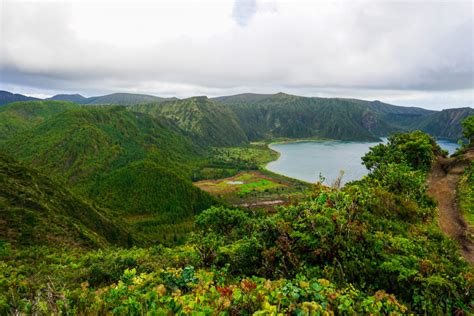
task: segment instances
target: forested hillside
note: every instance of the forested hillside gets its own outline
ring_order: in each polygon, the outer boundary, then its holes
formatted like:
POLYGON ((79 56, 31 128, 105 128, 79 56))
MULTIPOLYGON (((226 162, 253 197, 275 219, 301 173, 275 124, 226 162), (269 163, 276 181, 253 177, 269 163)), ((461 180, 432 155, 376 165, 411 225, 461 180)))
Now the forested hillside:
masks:
POLYGON ((280 93, 273 95, 258 95, 248 94, 226 97, 219 97, 214 100, 229 106, 239 119, 240 123, 250 140, 269 139, 282 137, 291 138, 310 138, 315 137, 348 140, 377 140, 378 136, 387 135, 397 130, 382 120, 380 116, 375 112, 349 100, 341 99, 307 98, 280 93))
POLYGON ((397 106, 376 101, 368 101, 352 99, 303 97, 279 93, 277 94, 245 94, 214 98, 218 102, 228 105, 237 115, 242 126, 251 140, 279 137, 296 138, 303 138, 320 137, 347 140, 372 140, 381 136, 386 136, 398 131, 411 131, 420 129, 436 137, 457 140, 462 138, 461 120, 474 112, 473 108, 454 109, 444 110, 440 112, 414 107, 407 107, 397 106))
POLYGON ((0 107, 0 141, 12 136, 16 135, 35 126, 56 115, 67 110, 80 107, 76 104, 67 102, 53 101, 30 101, 28 102, 16 102, 0 107))
POLYGON ((158 117, 165 117, 173 121, 180 127, 189 134, 194 141, 203 146, 229 146, 244 145, 248 142, 246 134, 242 129, 235 114, 226 107, 220 105, 211 100, 206 97, 195 97, 187 99, 164 102, 157 104, 137 105, 130 108, 133 111, 143 112, 158 117))
MULTIPOLYGON (((173 123, 162 118, 154 118, 145 114, 131 112, 120 106, 110 107, 97 107, 83 106, 62 112, 39 124, 0 143, 0 148, 26 164, 34 167, 67 185, 76 192, 100 202, 103 206, 114 207, 114 211, 122 215, 133 224, 139 219, 141 225, 148 225, 151 239, 164 237, 153 231, 153 227, 186 221, 200 211, 217 202, 207 194, 194 187, 190 181, 191 173, 197 162, 204 159, 202 150, 192 143, 173 123), (126 197, 130 197, 133 191, 133 202, 122 203, 126 197)), ((46 104, 31 104, 35 106, 50 106, 46 104)), ((13 106, 22 107, 22 103, 13 106)))
POLYGON ((124 246, 130 246, 134 244, 134 239, 124 223, 117 218, 108 210, 95 206, 34 169, 22 165, 0 152, 0 221, 2 225, 0 232, 0 240, 16 247, 21 247, 34 245, 56 247, 76 247, 97 248, 111 245, 124 246))
POLYGON ((458 109, 448 109, 438 112, 434 112, 423 118, 422 122, 417 122, 410 126, 410 129, 419 129, 423 131, 432 135, 436 135, 437 137, 455 140, 458 140, 462 134, 462 129, 461 122, 468 117, 474 115, 474 109, 470 108, 460 108, 458 109))

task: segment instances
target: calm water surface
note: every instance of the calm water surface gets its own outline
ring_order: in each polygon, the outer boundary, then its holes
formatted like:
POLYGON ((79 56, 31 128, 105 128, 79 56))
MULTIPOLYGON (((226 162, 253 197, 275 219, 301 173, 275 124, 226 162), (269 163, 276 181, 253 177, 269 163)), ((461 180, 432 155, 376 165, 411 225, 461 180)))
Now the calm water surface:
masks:
MULTIPOLYGON (((309 141, 307 142, 302 142, 278 144, 273 144, 269 147, 280 153, 279 159, 267 165, 267 169, 280 174, 309 182, 315 182, 319 180, 319 174, 323 175, 326 184, 332 184, 334 180, 338 177, 341 170, 345 171, 342 180, 343 183, 359 179, 363 176, 367 174, 367 170, 361 163, 361 157, 370 149, 368 148, 379 144, 376 142, 357 142, 327 141, 313 142, 309 141)), ((438 143, 442 148, 447 150, 450 154, 454 152, 459 145, 455 143, 439 139, 438 143)))

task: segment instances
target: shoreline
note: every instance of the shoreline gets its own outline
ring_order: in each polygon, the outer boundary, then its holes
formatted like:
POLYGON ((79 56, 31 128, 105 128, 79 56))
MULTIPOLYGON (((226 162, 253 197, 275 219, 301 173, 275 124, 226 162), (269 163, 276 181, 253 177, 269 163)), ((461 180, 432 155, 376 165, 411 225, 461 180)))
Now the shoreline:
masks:
MULTIPOLYGON (((277 153, 277 158, 273 160, 265 163, 265 164, 260 166, 261 171, 266 172, 282 177, 295 181, 303 183, 307 185, 311 185, 314 184, 314 183, 295 178, 282 174, 275 172, 267 168, 268 165, 273 162, 278 160, 280 158, 281 154, 280 152, 270 147, 271 145, 276 143, 271 142, 273 143, 267 143, 265 144, 266 148, 276 153, 277 153)), ((306 140, 300 140, 296 142, 303 142, 306 140)), ((291 143, 289 142, 284 142, 287 143, 291 143)))

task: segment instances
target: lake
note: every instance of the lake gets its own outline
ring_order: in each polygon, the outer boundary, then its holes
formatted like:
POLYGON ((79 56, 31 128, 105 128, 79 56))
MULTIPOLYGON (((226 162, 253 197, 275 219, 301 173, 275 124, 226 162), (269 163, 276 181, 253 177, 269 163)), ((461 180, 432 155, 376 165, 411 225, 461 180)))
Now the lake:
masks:
MULTIPOLYGON (((323 175, 326 184, 332 184, 339 175, 341 170, 345 171, 341 182, 344 183, 362 178, 368 171, 361 163, 361 157, 368 152, 369 148, 379 144, 378 142, 355 142, 333 141, 308 141, 306 142, 297 142, 289 143, 271 144, 270 148, 280 153, 279 159, 268 164, 266 168, 271 171, 280 174, 297 179, 313 183, 319 180, 319 174, 323 175)), ((444 140, 437 140, 440 146, 451 154, 459 147, 457 143, 444 140)))

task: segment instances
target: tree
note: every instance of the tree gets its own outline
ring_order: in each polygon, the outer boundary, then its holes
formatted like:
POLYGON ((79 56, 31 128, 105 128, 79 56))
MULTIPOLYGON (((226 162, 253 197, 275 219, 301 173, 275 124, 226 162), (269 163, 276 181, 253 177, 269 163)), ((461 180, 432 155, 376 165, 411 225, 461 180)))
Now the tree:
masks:
POLYGON ((474 115, 470 115, 472 116, 469 116, 461 122, 463 129, 463 135, 468 139, 469 143, 471 146, 474 145, 474 115))

